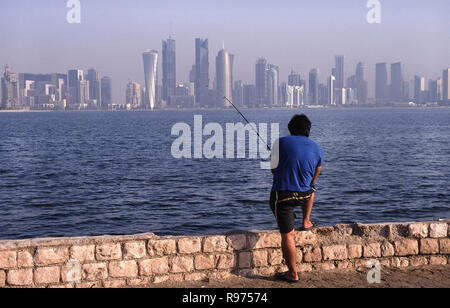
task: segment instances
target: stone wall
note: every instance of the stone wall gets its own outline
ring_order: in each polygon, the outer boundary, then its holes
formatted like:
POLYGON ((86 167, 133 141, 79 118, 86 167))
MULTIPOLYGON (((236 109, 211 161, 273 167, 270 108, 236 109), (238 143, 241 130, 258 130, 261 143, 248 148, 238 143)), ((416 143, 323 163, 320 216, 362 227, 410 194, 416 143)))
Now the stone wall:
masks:
MULTIPOLYGON (((254 275, 267 276, 286 270, 282 257, 280 246, 280 236, 278 232, 251 231, 247 232, 234 232, 223 235, 160 237, 150 234, 130 236, 113 236, 49 239, 40 239, 13 241, 0 241, 0 287, 52 287, 73 288, 138 286, 171 281, 187 281, 207 279, 225 279, 233 274, 248 276, 254 275)), ((324 271, 340 268, 353 268, 366 267, 368 260, 377 259, 386 267, 422 266, 428 264, 450 264, 450 254, 449 221, 419 223, 394 223, 365 225, 359 224, 317 228, 313 231, 296 233, 299 271, 324 271)))

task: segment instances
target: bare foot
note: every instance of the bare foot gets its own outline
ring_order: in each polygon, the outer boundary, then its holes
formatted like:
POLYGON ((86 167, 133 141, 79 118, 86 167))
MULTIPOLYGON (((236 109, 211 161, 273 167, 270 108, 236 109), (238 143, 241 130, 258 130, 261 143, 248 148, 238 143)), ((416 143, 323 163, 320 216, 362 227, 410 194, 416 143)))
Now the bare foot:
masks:
POLYGON ((303 227, 303 229, 308 229, 314 226, 313 222, 312 224, 311 221, 307 221, 309 222, 304 222, 303 227))
POLYGON ((299 277, 297 273, 294 274, 289 272, 285 274, 287 275, 285 276, 287 280, 296 281, 300 280, 299 279, 299 277))

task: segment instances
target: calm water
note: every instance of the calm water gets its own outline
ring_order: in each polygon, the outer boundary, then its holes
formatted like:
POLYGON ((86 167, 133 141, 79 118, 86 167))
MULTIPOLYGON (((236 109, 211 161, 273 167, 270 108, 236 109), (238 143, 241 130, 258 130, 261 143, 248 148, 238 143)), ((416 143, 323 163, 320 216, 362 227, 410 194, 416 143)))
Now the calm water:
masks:
MULTIPOLYGON (((178 122, 186 122, 193 125, 194 114, 202 114, 205 122, 241 122, 235 111, 163 112, 22 113, 0 113, 0 239, 18 239, 34 237, 73 236, 151 232, 161 235, 216 233, 242 229, 273 229, 277 227, 267 204, 271 182, 271 173, 260 169, 259 161, 246 159, 226 160, 177 160, 171 157, 171 127, 178 122)), ((320 225, 357 222, 369 223, 374 222, 424 220, 450 217, 450 109, 364 109, 358 110, 305 110, 313 122, 312 138, 324 148, 324 171, 320 180, 313 217, 320 225)), ((282 135, 288 134, 285 126, 294 112, 287 110, 246 110, 246 115, 254 122, 280 122, 282 135)))

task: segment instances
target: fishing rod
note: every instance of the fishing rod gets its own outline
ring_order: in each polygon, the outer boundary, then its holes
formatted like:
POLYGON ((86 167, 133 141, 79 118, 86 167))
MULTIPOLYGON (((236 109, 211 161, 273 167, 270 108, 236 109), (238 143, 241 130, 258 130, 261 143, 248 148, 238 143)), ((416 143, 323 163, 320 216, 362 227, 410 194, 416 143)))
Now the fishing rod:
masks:
POLYGON ((260 135, 259 133, 249 121, 237 107, 233 104, 231 100, 229 100, 224 94, 223 98, 227 100, 241 116, 249 125, 257 135, 262 142, 267 146, 267 148, 270 152, 272 151, 270 146, 267 143, 260 135))

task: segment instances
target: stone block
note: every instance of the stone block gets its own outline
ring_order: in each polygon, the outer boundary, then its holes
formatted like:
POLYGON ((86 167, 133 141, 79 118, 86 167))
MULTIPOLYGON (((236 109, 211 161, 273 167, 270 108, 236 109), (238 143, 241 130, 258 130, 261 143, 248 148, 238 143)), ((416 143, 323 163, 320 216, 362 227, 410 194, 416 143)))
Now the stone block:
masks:
POLYGON ((410 237, 419 238, 424 238, 428 237, 428 225, 424 223, 416 223, 412 224, 409 224, 408 227, 408 233, 410 237))
POLYGON ((362 245, 356 244, 349 244, 348 247, 348 255, 349 259, 358 259, 362 257, 362 245))
POLYGON ((55 247, 51 248, 38 248, 35 255, 35 261, 36 265, 43 266, 53 265, 60 264, 64 264, 68 262, 68 255, 69 257, 68 248, 66 247, 55 247))
POLYGON ((40 268, 36 268, 34 272, 34 280, 35 284, 56 284, 60 282, 60 278, 61 274, 60 269, 59 267, 42 267, 40 268))
POLYGON ((215 259, 213 255, 196 255, 194 259, 194 266, 196 270, 204 270, 211 269, 215 268, 215 259))
POLYGON ((447 257, 443 256, 431 256, 430 259, 430 265, 447 265, 448 259, 447 261, 447 257))
POLYGON ((410 257, 409 262, 409 266, 413 267, 417 267, 427 265, 428 263, 428 259, 426 257, 420 256, 412 256, 414 257, 410 257))
POLYGON ((122 252, 120 243, 106 243, 108 244, 104 244, 96 246, 96 257, 98 261, 119 260, 123 259, 122 258, 122 252))
POLYGON ((323 252, 323 260, 327 261, 330 260, 343 260, 347 259, 348 255, 347 254, 347 249, 345 245, 334 245, 332 246, 326 246, 322 248, 323 252))
POLYGON ((393 245, 391 243, 387 242, 383 242, 381 245, 381 252, 383 257, 391 257, 395 255, 395 249, 393 245))
POLYGON ((158 239, 154 240, 150 240, 148 243, 148 251, 150 256, 159 256, 172 255, 176 253, 177 249, 176 245, 176 241, 173 239, 158 239))
POLYGON ((110 262, 109 267, 109 276, 113 278, 134 278, 138 276, 138 267, 136 261, 132 260, 128 260, 124 261, 110 262))
POLYGON ((20 268, 24 268, 33 267, 34 265, 34 260, 32 254, 28 251, 19 251, 17 254, 17 266, 20 268))
POLYGON ((263 267, 268 265, 268 251, 266 250, 257 250, 253 252, 253 266, 256 267, 263 267))
POLYGON ((0 288, 5 287, 6 283, 6 272, 1 270, 0 271, 0 288))
POLYGON ((7 283, 11 286, 20 286, 22 287, 27 286, 31 286, 33 283, 33 270, 31 269, 21 269, 17 270, 9 270, 7 274, 7 283))
POLYGON ((108 280, 103 282, 104 288, 108 288, 112 289, 117 288, 121 288, 126 286, 126 280, 124 279, 118 279, 116 280, 108 280))
POLYGON ((395 255, 398 256, 403 256, 416 255, 419 253, 419 249, 418 240, 406 239, 403 240, 395 241, 394 245, 395 247, 395 255))
POLYGON ((15 268, 17 265, 17 256, 16 251, 0 251, 0 269, 2 269, 15 268))
POLYGON ((232 234, 234 235, 230 235, 227 237, 227 241, 230 249, 237 251, 243 250, 247 248, 247 238, 245 234, 232 234))
POLYGON ((303 258, 304 262, 310 263, 313 262, 321 262, 322 260, 322 253, 320 248, 318 247, 313 247, 315 248, 310 247, 303 249, 303 258))
POLYGON ((315 244, 317 241, 317 235, 311 231, 304 231, 300 232, 296 232, 294 237, 296 246, 298 247, 302 247, 306 245, 308 245, 315 244))
POLYGON ((178 249, 179 253, 184 254, 190 254, 197 253, 201 251, 201 238, 197 237, 189 237, 187 238, 182 238, 178 240, 178 249))
POLYGON ((145 241, 138 241, 136 242, 129 242, 124 244, 123 252, 124 258, 125 260, 136 259, 140 259, 144 258, 147 254, 145 241))
POLYGON ((381 245, 380 243, 372 243, 363 246, 363 254, 364 258, 379 258, 382 256, 381 245))
POLYGON ((443 238, 439 240, 440 252, 440 254, 450 254, 450 239, 448 238, 443 238))
POLYGON ((168 257, 159 257, 161 258, 157 258, 145 260, 139 262, 140 274, 142 276, 150 276, 153 274, 161 275, 164 274, 168 274, 169 270, 169 262, 168 257))
POLYGON ((199 281, 206 280, 208 277, 209 276, 205 273, 190 273, 185 275, 185 281, 199 281))
POLYGON ((222 255, 218 255, 217 268, 217 269, 222 270, 235 268, 236 266, 236 259, 234 254, 220 254, 222 255))
POLYGON ((94 263, 92 264, 84 264, 82 267, 82 278, 83 280, 92 281, 103 280, 107 278, 108 278, 108 272, 106 263, 94 263))
POLYGON ((421 239, 420 242, 420 254, 425 255, 431 255, 438 254, 439 252, 439 243, 438 239, 434 239, 428 238, 426 239, 421 239))
POLYGON ((279 232, 260 232, 262 233, 257 233, 249 235, 249 241, 250 247, 248 247, 254 249, 269 248, 280 248, 281 246, 281 236, 279 232))
MULTIPOLYGON (((283 257, 281 249, 277 249, 275 250, 271 250, 269 254, 269 264, 272 265, 278 265, 283 263, 283 257)), ((301 263, 302 257, 298 258, 297 256, 297 258, 301 263)), ((301 254, 301 251, 300 252, 301 254)))
POLYGON ((172 272, 175 273, 183 273, 192 271, 194 267, 193 257, 185 256, 181 257, 173 257, 172 260, 172 272))
POLYGON ((204 239, 203 246, 203 252, 209 253, 216 252, 226 252, 228 247, 228 244, 225 236, 209 236, 204 239))
POLYGON ((83 246, 72 246, 70 249, 70 259, 76 261, 81 262, 79 263, 90 262, 95 261, 95 245, 87 245, 83 246))
POLYGON ((239 268, 242 269, 246 269, 251 267, 252 263, 252 253, 248 252, 242 252, 240 253, 239 254, 239 268))
POLYGON ((443 238, 447 237, 448 226, 447 223, 443 222, 441 223, 431 223, 430 226, 430 237, 433 238, 443 238))

